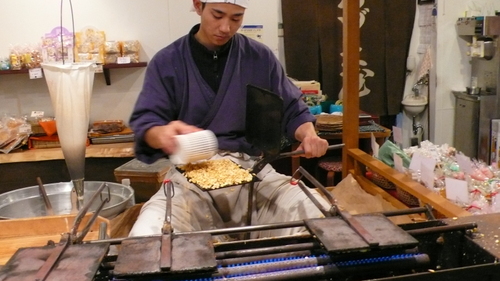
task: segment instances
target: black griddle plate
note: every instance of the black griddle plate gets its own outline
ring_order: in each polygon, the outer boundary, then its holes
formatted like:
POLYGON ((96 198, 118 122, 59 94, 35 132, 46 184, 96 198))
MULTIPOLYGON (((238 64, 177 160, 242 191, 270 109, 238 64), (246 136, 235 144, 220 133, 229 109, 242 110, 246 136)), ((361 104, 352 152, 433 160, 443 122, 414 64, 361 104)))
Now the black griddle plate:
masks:
MULTIPOLYGON (((69 245, 63 253, 58 261, 48 275, 46 280, 64 280, 87 281, 92 281, 97 271, 109 248, 109 244, 104 243, 98 244, 83 244, 69 245)), ((0 280, 36 280, 37 273, 47 260, 55 248, 54 246, 44 246, 42 247, 22 248, 18 249, 5 266, 0 269, 0 280)))
MULTIPOLYGON (((341 253, 366 251, 372 249, 348 224, 340 217, 331 217, 322 219, 311 219, 305 221, 306 226, 318 239, 324 246, 327 251, 331 253, 341 253)), ((364 214, 353 216, 371 235, 379 244, 375 247, 380 249, 397 248, 405 249, 414 247, 418 245, 418 241, 399 227, 390 221, 388 218, 381 214, 364 214)))
POLYGON ((161 262, 161 236, 147 237, 138 237, 128 238, 123 241, 121 245, 121 249, 116 262, 114 270, 114 275, 119 276, 145 276, 151 274, 156 274, 164 272, 178 273, 211 272, 215 271, 217 266, 212 238, 210 234, 194 234, 173 235, 171 254, 171 268, 167 271, 163 271, 160 266, 161 262))

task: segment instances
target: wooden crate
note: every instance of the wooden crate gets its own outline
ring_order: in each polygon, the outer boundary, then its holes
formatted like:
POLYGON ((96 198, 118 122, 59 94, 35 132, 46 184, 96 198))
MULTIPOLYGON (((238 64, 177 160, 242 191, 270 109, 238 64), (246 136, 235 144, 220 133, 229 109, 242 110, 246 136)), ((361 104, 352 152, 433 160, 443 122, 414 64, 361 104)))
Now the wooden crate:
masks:
POLYGON ((132 160, 115 169, 114 172, 115 178, 117 182, 122 182, 123 179, 130 179, 130 185, 134 190, 135 202, 140 203, 147 201, 153 195, 158 191, 161 186, 164 179, 165 175, 169 170, 171 166, 170 160, 165 159, 161 159, 152 164, 146 164, 136 159, 132 159, 132 160))
MULTIPOLYGON (((47 245, 48 241, 51 240, 55 242, 59 242, 62 234, 71 231, 76 214, 71 215, 62 215, 20 219, 4 220, 0 221, 0 265, 5 265, 10 258, 19 248, 32 247, 39 247, 47 245)), ((99 226, 101 222, 107 223, 107 235, 110 236, 110 225, 109 220, 99 216, 95 221, 90 230, 83 241, 93 240, 97 240, 99 233, 99 226)), ((93 214, 89 212, 83 219, 80 225, 80 230, 84 227, 93 214)))

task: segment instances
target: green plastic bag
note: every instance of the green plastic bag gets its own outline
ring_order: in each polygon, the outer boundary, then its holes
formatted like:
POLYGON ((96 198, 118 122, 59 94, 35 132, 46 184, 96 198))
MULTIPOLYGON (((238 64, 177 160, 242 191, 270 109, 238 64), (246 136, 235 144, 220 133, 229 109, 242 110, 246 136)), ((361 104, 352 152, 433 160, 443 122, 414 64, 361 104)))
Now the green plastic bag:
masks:
POLYGON ((387 165, 391 167, 394 167, 394 159, 393 155, 395 154, 402 158, 403 162, 403 167, 408 168, 410 164, 411 158, 402 150, 399 147, 389 140, 386 140, 383 145, 379 148, 378 159, 385 163, 387 165))

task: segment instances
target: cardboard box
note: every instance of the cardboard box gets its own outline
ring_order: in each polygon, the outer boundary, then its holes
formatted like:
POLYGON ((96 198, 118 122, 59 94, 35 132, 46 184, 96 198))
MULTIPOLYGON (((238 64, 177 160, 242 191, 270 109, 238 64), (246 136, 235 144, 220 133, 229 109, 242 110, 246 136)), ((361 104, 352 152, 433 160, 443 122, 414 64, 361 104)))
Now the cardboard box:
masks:
POLYGON ((300 89, 304 92, 311 93, 316 92, 314 93, 320 94, 321 92, 321 84, 318 82, 314 80, 310 80, 312 81, 291 81, 300 89))

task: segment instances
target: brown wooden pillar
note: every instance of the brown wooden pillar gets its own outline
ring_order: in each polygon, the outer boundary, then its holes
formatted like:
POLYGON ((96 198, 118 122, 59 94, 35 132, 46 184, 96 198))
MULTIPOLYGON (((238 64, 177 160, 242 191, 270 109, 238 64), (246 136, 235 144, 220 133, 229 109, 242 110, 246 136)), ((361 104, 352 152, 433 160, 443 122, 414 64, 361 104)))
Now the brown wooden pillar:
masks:
POLYGON ((347 149, 358 148, 359 124, 359 65, 360 55, 359 51, 360 45, 360 37, 359 18, 360 8, 359 1, 343 0, 343 31, 342 35, 343 41, 343 104, 344 108, 343 123, 343 142, 345 145, 343 152, 343 168, 342 176, 345 178, 350 170, 354 168, 354 161, 347 156, 347 149))

